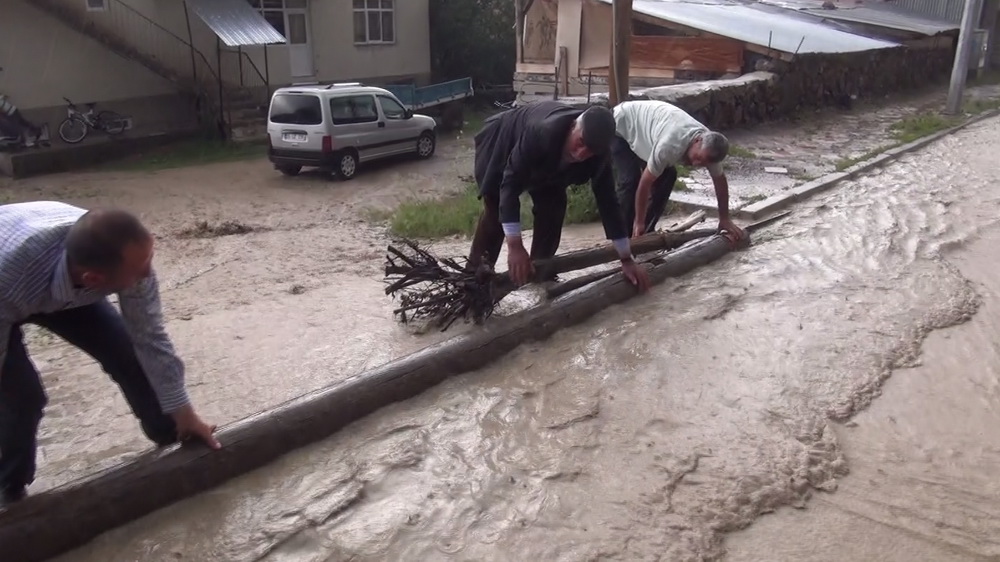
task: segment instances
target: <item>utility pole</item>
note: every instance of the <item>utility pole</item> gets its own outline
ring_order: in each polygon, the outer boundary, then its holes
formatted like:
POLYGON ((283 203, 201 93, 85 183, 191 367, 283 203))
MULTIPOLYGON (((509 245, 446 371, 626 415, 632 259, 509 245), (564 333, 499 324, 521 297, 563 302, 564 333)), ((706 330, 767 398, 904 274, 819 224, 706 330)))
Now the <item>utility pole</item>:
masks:
POLYGON ((978 22, 981 9, 981 0, 966 0, 965 7, 962 19, 956 54, 954 61, 946 109, 946 113, 953 115, 958 113, 961 108, 966 80, 969 68, 969 63, 972 53, 974 30, 978 22))
POLYGON ((612 20, 613 32, 611 58, 608 76, 609 88, 609 103, 613 107, 628 99, 630 89, 629 85, 630 53, 632 26, 632 0, 613 0, 613 15, 612 20))

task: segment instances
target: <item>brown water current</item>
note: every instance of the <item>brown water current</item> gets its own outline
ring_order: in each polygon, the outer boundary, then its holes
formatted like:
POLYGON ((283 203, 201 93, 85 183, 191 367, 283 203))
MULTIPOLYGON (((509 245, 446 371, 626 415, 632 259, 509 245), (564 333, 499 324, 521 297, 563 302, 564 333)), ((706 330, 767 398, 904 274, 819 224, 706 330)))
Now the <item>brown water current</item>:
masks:
MULTIPOLYGON (((188 560, 220 562, 465 561, 705 560, 723 558, 725 533, 746 527, 760 515, 786 505, 806 506, 815 493, 834 492, 854 461, 845 455, 834 428, 870 404, 894 369, 916 365, 924 337, 932 330, 965 322, 976 312, 982 298, 948 257, 991 232, 998 222, 1000 123, 992 118, 796 208, 793 216, 756 234, 754 246, 599 315, 586 325, 564 330, 546 342, 526 345, 485 370, 456 378, 420 396, 378 412, 325 441, 212 491, 110 532, 59 560, 77 562, 188 560)), ((997 380, 983 388, 986 407, 996 413, 997 380)), ((976 480, 983 494, 1000 492, 994 480, 976 480)), ((991 533, 1000 537, 994 505, 991 533)), ((996 253, 984 257, 1000 268, 996 253)), ((994 441, 992 466, 1000 457, 994 441)))

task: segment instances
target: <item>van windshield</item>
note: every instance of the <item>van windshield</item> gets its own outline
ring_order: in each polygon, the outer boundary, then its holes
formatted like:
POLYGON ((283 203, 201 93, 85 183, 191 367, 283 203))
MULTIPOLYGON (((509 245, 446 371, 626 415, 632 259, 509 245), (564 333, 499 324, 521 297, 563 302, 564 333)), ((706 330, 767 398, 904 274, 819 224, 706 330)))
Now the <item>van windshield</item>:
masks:
POLYGON ((320 99, 313 95, 291 94, 277 94, 272 101, 270 111, 270 121, 275 123, 284 124, 309 125, 318 125, 322 123, 322 115, 320 99))

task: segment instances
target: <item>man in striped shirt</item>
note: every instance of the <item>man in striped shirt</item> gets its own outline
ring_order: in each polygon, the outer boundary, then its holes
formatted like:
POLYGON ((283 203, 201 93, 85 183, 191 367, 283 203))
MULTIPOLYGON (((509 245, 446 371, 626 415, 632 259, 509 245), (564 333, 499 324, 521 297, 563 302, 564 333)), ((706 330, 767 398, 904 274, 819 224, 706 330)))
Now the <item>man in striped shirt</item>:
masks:
POLYGON ((5 504, 23 498, 35 475, 36 435, 47 399, 40 377, 26 353, 21 326, 24 322, 40 325, 91 355, 119 386, 147 437, 161 447, 181 439, 198 438, 213 448, 221 447, 213 435, 215 428, 202 421, 193 409, 185 390, 183 362, 178 358, 163 325, 157 280, 152 268, 153 237, 135 216, 120 210, 86 210, 58 202, 39 201, 0 206, 0 489, 5 504), (120 315, 106 298, 114 292, 119 296, 120 315))

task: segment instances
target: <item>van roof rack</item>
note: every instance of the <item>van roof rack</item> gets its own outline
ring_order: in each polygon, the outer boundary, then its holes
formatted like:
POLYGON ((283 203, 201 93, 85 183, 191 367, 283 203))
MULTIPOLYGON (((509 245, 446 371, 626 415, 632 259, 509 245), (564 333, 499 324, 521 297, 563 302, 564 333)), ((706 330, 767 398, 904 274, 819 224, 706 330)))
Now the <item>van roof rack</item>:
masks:
POLYGON ((332 83, 327 86, 326 89, 330 89, 336 87, 354 87, 363 86, 362 82, 344 82, 342 83, 332 83))

